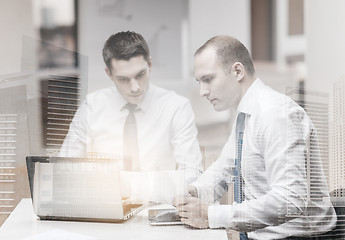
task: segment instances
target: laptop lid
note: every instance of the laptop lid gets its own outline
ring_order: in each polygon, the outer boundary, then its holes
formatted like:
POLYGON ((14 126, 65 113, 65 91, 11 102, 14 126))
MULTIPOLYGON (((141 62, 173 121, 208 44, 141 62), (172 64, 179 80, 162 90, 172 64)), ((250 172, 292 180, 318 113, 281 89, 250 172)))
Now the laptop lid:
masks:
POLYGON ((27 163, 30 185, 35 214, 42 219, 57 220, 96 221, 107 222, 120 222, 127 219, 140 209, 140 205, 126 206, 131 210, 127 215, 124 211, 121 192, 119 174, 115 160, 102 158, 78 158, 27 156, 27 163))
POLYGON ((49 157, 45 156, 27 156, 26 159, 27 174, 28 174, 29 185, 31 197, 33 200, 33 180, 35 172, 35 164, 36 162, 47 163, 49 162, 49 157))

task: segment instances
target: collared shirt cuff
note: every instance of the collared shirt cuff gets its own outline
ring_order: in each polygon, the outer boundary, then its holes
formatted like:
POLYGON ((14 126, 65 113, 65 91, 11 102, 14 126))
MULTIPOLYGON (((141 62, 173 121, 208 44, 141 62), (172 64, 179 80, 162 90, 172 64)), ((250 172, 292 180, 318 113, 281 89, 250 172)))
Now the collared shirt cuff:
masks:
POLYGON ((208 208, 208 217, 209 227, 212 228, 226 228, 229 226, 230 222, 233 217, 233 212, 232 205, 210 205, 208 208))

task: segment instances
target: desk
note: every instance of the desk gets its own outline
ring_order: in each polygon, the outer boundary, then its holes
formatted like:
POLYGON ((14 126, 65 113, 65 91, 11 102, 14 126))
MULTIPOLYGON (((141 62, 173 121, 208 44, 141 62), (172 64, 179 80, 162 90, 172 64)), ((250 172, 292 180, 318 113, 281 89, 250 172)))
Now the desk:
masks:
POLYGON ((141 239, 160 240, 181 240, 185 239, 192 240, 194 239, 199 240, 227 240, 226 232, 224 229, 220 230, 199 230, 189 229, 183 226, 151 226, 148 224, 147 211, 145 209, 124 223, 117 224, 115 223, 103 223, 81 222, 57 221, 47 221, 39 220, 34 214, 31 199, 23 199, 0 228, 0 240, 20 240, 27 237, 34 236, 37 234, 57 229, 73 233, 81 234, 96 238, 98 240, 112 240, 116 239, 135 240, 141 239))

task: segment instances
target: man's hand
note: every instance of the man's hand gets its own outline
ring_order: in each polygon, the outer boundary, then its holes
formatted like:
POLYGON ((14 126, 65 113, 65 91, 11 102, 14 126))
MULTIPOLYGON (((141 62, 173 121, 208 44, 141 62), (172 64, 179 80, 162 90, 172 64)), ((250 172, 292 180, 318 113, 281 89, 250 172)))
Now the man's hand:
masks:
POLYGON ((200 199, 193 197, 188 196, 188 197, 184 196, 183 197, 179 197, 175 198, 173 203, 176 207, 183 223, 195 228, 202 229, 208 228, 208 206, 207 204, 203 204, 200 199))

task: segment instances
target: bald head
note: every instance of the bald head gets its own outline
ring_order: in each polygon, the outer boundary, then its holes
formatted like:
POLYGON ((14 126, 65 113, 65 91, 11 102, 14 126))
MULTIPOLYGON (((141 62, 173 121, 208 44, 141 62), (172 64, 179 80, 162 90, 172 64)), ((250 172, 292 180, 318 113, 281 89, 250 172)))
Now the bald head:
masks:
POLYGON ((232 65, 236 62, 242 63, 248 75, 253 76, 255 75, 255 70, 253 64, 252 59, 247 48, 237 39, 230 36, 216 36, 208 40, 205 44, 204 44, 195 52, 195 56, 199 54, 209 47, 212 47, 216 49, 218 59, 222 64, 225 72, 229 72, 232 65))

